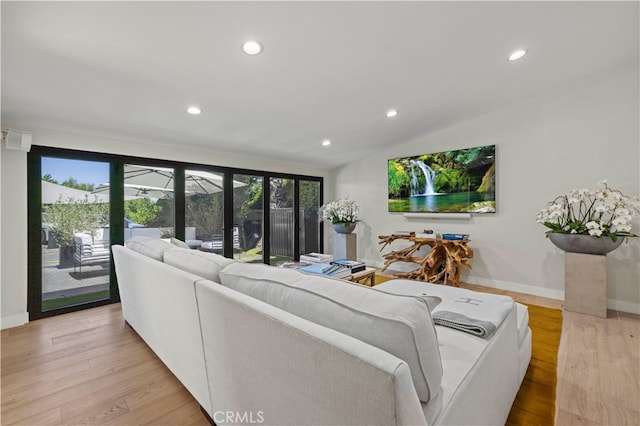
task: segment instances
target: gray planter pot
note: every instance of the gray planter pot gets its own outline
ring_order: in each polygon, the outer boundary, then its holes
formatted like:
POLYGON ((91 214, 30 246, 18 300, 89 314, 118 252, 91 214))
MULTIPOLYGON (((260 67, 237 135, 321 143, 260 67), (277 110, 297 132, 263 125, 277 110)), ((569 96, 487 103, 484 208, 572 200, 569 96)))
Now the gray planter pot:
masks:
POLYGON ((356 223, 347 224, 341 223, 335 223, 334 225, 333 223, 333 228, 336 233, 344 234, 348 234, 352 233, 355 229, 356 225, 356 223))
POLYGON ((620 246, 625 237, 618 237, 614 243, 610 237, 597 237, 581 234, 565 234, 561 233, 547 232, 546 234, 553 244, 562 250, 567 252, 588 254, 601 255, 605 255, 620 246))
POLYGON ((74 266, 74 262, 75 246, 60 246, 59 251, 59 256, 58 269, 65 269, 70 268, 74 266))

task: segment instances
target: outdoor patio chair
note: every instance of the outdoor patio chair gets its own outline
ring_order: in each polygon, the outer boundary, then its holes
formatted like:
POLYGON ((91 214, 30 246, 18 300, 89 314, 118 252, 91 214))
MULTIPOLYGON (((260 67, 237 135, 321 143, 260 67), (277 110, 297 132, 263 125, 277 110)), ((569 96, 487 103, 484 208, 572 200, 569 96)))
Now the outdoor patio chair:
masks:
POLYGON ((110 252, 109 239, 97 239, 100 235, 95 237, 90 234, 84 233, 75 233, 74 274, 76 273, 76 267, 79 267, 79 271, 81 274, 83 265, 100 263, 109 261, 110 257, 110 252))
MULTIPOLYGON (((223 250, 223 240, 222 235, 212 235, 212 241, 208 241, 201 244, 201 247, 211 252, 222 254, 223 250)), ((234 250, 240 250, 240 241, 239 228, 234 226, 233 231, 233 246, 234 250)))

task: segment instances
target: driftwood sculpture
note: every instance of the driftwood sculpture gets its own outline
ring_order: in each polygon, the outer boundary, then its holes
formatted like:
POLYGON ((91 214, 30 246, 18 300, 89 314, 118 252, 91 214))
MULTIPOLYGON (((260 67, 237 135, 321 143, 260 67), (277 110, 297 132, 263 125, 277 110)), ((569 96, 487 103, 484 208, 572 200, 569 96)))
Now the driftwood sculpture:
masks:
POLYGON ((408 240, 414 245, 384 254, 385 263, 382 271, 386 270, 389 265, 395 262, 407 262, 420 264, 418 268, 412 271, 393 274, 400 278, 405 278, 436 283, 441 282, 445 285, 459 287, 461 270, 463 265, 472 268, 468 260, 473 257, 473 250, 468 247, 468 240, 451 240, 428 238, 423 238, 407 235, 391 235, 389 236, 379 236, 379 244, 383 244, 380 251, 397 239, 408 240), (416 252, 426 245, 432 248, 424 257, 415 256, 416 252))

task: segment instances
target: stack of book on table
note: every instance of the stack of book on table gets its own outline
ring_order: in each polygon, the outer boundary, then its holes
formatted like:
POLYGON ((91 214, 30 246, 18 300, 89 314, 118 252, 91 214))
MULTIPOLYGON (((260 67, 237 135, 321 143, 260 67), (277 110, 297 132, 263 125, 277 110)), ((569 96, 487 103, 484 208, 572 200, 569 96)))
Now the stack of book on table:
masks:
POLYGON ((347 268, 352 272, 350 273, 355 273, 363 271, 366 269, 366 265, 362 262, 344 259, 334 261, 330 264, 342 266, 347 268))
POLYGON ((468 240, 469 238, 469 234, 457 234, 449 233, 445 233, 443 234, 442 235, 442 239, 449 240, 468 240))
POLYGON ((412 236, 410 237, 416 236, 416 233, 413 231, 395 231, 391 234, 394 236, 412 236))
POLYGON ((350 269, 339 265, 335 265, 327 263, 312 263, 305 266, 300 267, 298 271, 310 274, 334 278, 343 278, 351 275, 352 273, 350 269))
POLYGON ((436 239, 441 237, 440 234, 430 233, 420 233, 416 234, 416 237, 426 239, 436 239))
POLYGON ((300 261, 310 263, 329 263, 333 260, 333 256, 328 254, 316 253, 315 252, 304 254, 300 256, 300 261))

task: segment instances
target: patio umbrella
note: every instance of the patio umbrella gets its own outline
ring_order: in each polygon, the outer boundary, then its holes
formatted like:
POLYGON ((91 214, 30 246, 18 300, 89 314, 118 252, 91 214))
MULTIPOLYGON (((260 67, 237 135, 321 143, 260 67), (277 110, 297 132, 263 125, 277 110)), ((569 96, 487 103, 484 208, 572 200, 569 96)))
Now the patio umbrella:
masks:
POLYGON ((109 203, 108 195, 104 194, 98 194, 87 191, 77 189, 42 180, 42 204, 53 204, 57 202, 60 202, 64 204, 75 203, 86 198, 91 203, 109 203))
MULTIPOLYGON (((163 198, 173 199, 173 188, 165 188, 145 186, 125 183, 124 186, 125 200, 130 200, 140 198, 154 198, 158 199, 163 198)), ((109 192, 110 184, 100 184, 93 192, 93 194, 99 194, 109 192)))
MULTIPOLYGON (((140 197, 163 198, 173 198, 174 182, 174 170, 169 168, 133 165, 126 165, 124 171, 125 191, 125 195, 140 197)), ((187 170, 185 174, 185 194, 188 196, 196 194, 212 194, 222 191, 223 185, 223 176, 218 174, 194 170, 187 170)), ((98 193, 107 189, 109 184, 101 184, 93 193, 98 193)), ((245 186, 247 184, 234 180, 233 184, 234 188, 245 186)))

